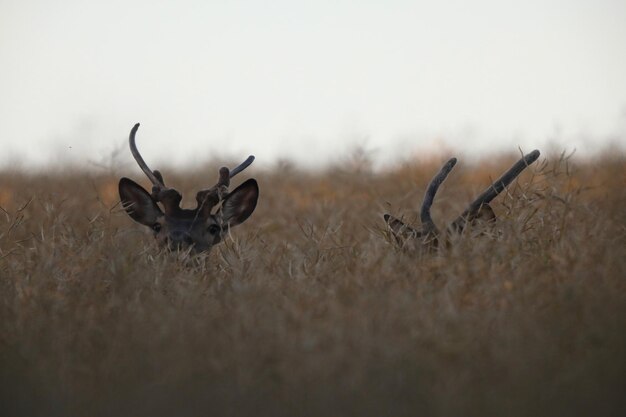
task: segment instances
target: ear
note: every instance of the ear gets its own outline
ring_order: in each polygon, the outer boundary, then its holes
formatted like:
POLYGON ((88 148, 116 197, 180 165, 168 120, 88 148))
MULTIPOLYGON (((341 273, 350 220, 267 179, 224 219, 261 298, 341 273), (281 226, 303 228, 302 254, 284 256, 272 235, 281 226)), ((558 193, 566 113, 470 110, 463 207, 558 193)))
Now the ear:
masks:
POLYGON ((387 224, 390 228, 394 236, 398 239, 405 240, 409 238, 418 238, 423 234, 419 231, 407 225, 403 222, 395 217, 388 214, 384 214, 384 219, 387 224))
POLYGON ((119 192, 121 201, 123 206, 130 217, 137 222, 151 227, 163 213, 145 189, 130 179, 123 177, 119 183, 119 192))
POLYGON ((493 222, 497 219, 495 213, 489 204, 483 203, 479 209, 477 213, 471 220, 471 224, 482 223, 488 223, 493 222))
POLYGON ((462 233, 468 224, 474 227, 480 225, 486 225, 493 224, 496 220, 497 216, 491 207, 488 203, 483 203, 476 214, 465 217, 461 216, 450 225, 449 229, 457 233, 462 233))
POLYGON ((255 179, 249 179, 234 190, 225 198, 222 204, 221 210, 223 224, 232 227, 242 223, 252 214, 256 207, 259 193, 258 185, 255 179))

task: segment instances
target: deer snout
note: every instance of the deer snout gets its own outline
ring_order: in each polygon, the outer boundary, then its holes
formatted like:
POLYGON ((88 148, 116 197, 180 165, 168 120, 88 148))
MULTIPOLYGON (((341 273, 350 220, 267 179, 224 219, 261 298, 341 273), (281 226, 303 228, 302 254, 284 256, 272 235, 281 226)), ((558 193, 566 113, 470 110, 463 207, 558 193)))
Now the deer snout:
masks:
POLYGON ((171 247, 178 249, 189 246, 193 245, 194 241, 190 234, 185 231, 175 230, 170 232, 169 237, 169 242, 171 247))

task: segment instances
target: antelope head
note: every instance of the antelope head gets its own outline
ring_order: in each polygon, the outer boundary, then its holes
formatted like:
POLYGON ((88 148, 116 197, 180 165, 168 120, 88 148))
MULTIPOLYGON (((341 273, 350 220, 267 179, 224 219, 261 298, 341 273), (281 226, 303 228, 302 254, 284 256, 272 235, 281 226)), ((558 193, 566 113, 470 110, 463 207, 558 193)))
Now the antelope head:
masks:
MULTIPOLYGON (((397 243, 403 248, 409 241, 421 250, 430 251, 438 247, 442 238, 441 230, 435 225, 430 213, 430 209, 437 191, 457 162, 457 158, 452 158, 444 165, 436 176, 431 181, 427 188, 420 211, 421 229, 417 229, 388 214, 384 214, 384 219, 397 243)), ((537 149, 530 153, 524 156, 470 204, 468 208, 445 229, 447 235, 462 233, 468 224, 474 224, 480 221, 493 222, 497 218, 489 203, 500 193, 528 166, 538 159, 540 153, 537 149)))
POLYGON ((249 166, 255 158, 251 155, 241 164, 232 170, 222 167, 219 171, 219 180, 215 186, 196 193, 197 209, 182 209, 179 205, 182 198, 181 194, 173 188, 166 187, 161 173, 150 169, 144 161, 135 144, 135 136, 139 126, 138 122, 132 129, 129 136, 130 150, 139 166, 153 185, 150 193, 130 179, 123 177, 119 183, 119 192, 122 204, 129 216, 135 221, 150 228, 159 244, 166 246, 172 250, 190 250, 194 252, 208 252, 213 246, 221 241, 231 228, 244 222, 254 211, 257 203, 259 191, 256 180, 249 179, 229 193, 230 179, 249 166))

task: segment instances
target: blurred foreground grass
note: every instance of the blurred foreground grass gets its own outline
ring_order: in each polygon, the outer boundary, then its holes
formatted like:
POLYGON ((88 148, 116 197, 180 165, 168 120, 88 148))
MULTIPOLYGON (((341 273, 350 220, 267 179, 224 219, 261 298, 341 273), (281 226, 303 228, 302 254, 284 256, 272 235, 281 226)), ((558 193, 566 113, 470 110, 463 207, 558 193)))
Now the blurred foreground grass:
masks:
MULTIPOLYGON (((302 172, 288 165, 265 171, 246 170, 236 183, 254 175, 262 191, 257 210, 247 222, 233 231, 233 238, 207 256, 191 260, 158 251, 140 225, 133 223, 117 204, 117 182, 122 173, 61 172, 42 175, 14 171, 0 174, 0 416, 194 416, 198 415, 339 416, 450 416, 625 415, 626 407, 626 158, 611 154, 586 163, 549 154, 528 170, 493 206, 500 219, 495 232, 477 239, 461 238, 452 248, 424 258, 394 249, 388 242, 381 214, 386 211, 415 221, 424 189, 442 161, 405 165, 391 172, 373 173, 366 164, 349 164, 316 173, 302 172)), ((518 157, 513 155, 468 166, 462 160, 438 194, 433 211, 434 220, 443 226, 518 157)), ((167 181, 181 191, 189 207, 197 190, 216 181, 217 166, 191 172, 164 172, 167 181)), ((135 170, 127 174, 145 185, 147 181, 135 170)))

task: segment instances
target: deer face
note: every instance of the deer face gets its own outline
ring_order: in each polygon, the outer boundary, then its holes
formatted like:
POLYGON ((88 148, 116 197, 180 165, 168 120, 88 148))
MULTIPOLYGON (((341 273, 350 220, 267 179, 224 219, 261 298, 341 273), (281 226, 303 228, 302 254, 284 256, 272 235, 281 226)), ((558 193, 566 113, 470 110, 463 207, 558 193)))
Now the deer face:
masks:
POLYGON ((192 248, 192 252, 208 252, 212 246, 220 242, 231 228, 244 222, 252 213, 256 206, 258 198, 258 184, 253 178, 247 181, 228 194, 215 214, 206 214, 199 210, 178 209, 168 215, 164 213, 149 193, 142 186, 127 178, 121 178, 119 185, 119 192, 122 203, 126 211, 133 220, 151 229, 158 243, 172 250, 185 250, 192 248))
POLYGON ((207 252, 227 235, 231 228, 244 222, 256 208, 259 191, 257 182, 253 179, 247 180, 229 194, 228 189, 230 178, 240 172, 252 163, 254 157, 250 157, 242 164, 232 171, 227 168, 220 169, 220 179, 214 187, 197 193, 196 198, 199 206, 195 209, 183 209, 179 207, 182 196, 174 189, 165 187, 162 175, 157 171, 151 171, 144 162, 135 145, 135 134, 139 125, 137 124, 131 132, 130 139, 131 150, 140 167, 153 183, 152 193, 148 193, 142 186, 127 178, 122 178, 119 183, 119 193, 122 204, 129 216, 137 222, 150 228, 158 243, 172 250, 190 250, 195 253, 207 252))

